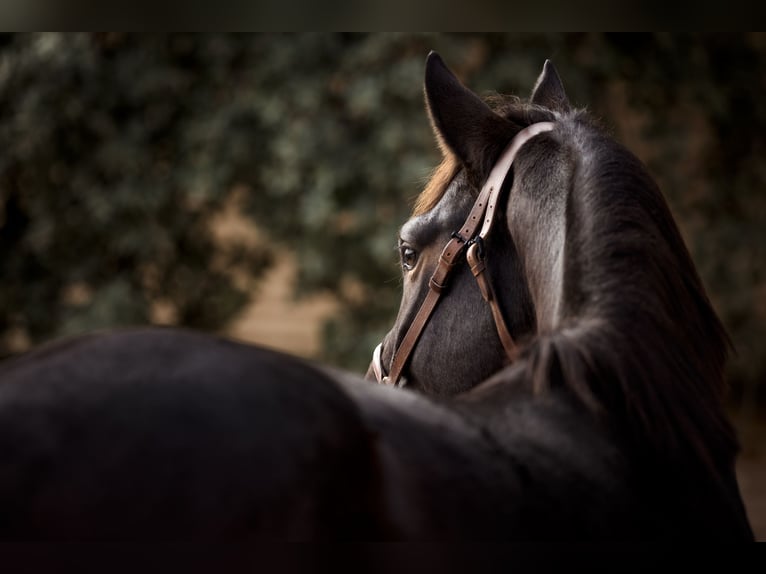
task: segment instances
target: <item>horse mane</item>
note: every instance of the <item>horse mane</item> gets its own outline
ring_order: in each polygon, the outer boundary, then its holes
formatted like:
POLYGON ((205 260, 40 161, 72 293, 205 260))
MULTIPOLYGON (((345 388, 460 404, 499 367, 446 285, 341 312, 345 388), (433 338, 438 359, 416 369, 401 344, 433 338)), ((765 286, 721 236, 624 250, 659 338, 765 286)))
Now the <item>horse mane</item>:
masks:
POLYGON ((538 336, 526 351, 528 377, 537 393, 555 386, 565 386, 588 407, 612 421, 634 441, 681 464, 697 461, 717 475, 716 469, 730 468, 738 449, 735 433, 723 411, 724 367, 731 343, 707 296, 688 251, 659 188, 636 156, 594 127, 584 113, 574 112, 559 121, 558 137, 574 159, 574 172, 567 198, 562 311, 558 329, 538 336))

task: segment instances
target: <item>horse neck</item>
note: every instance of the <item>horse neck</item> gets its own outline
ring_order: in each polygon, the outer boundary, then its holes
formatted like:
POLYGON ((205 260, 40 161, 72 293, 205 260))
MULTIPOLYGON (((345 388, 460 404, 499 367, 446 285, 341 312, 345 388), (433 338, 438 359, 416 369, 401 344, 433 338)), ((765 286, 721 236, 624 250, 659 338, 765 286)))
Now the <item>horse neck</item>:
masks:
POLYGON ((538 334, 553 332, 559 326, 564 300, 564 255, 566 223, 567 194, 562 192, 569 184, 572 163, 568 151, 562 146, 552 146, 534 142, 516 160, 514 182, 510 196, 508 212, 508 224, 522 265, 534 311, 538 334), (542 173, 539 167, 543 158, 549 167, 542 173))
POLYGON ((560 385, 569 389, 593 410, 600 413, 652 450, 671 460, 684 454, 711 467, 731 466, 738 447, 722 408, 723 369, 727 353, 727 337, 708 300, 680 234, 657 187, 634 155, 575 118, 559 125, 554 149, 534 148, 518 163, 512 199, 515 219, 508 219, 526 275, 538 322, 538 333, 527 352, 529 378, 536 391, 560 385))

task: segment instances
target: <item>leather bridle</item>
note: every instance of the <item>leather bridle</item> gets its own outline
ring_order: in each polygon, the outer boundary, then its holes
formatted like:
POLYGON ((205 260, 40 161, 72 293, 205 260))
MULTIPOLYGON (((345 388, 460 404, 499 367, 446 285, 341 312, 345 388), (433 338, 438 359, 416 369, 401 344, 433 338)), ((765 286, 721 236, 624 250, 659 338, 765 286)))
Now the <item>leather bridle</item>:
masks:
POLYGON ((382 362, 382 342, 376 347, 373 354, 372 367, 378 383, 399 386, 402 372, 415 346, 440 298, 452 270, 457 265, 459 257, 464 253, 485 301, 489 304, 497 332, 508 359, 512 362, 516 359, 518 350, 504 319, 491 283, 485 274, 486 264, 484 249, 484 241, 491 231, 501 189, 518 151, 528 140, 541 133, 553 130, 553 122, 539 122, 524 128, 510 142, 492 169, 465 222, 459 231, 453 233, 450 240, 443 249, 436 268, 429 281, 429 290, 408 330, 394 354, 390 372, 386 374, 382 362))

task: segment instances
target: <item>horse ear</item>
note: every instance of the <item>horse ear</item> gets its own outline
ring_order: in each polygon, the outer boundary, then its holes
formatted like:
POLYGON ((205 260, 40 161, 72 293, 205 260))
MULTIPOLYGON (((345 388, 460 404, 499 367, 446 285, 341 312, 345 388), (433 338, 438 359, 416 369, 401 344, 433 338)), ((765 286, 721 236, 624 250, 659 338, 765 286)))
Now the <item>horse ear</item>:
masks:
POLYGON ((564 89, 563 84, 554 66, 550 60, 546 60, 543 67, 543 70, 536 83, 530 99, 531 103, 543 106, 555 111, 566 112, 570 110, 570 105, 564 89))
POLYGON ((468 170, 470 176, 480 180, 487 175, 488 169, 496 158, 494 151, 500 151, 519 129, 514 124, 497 114, 478 96, 464 86, 447 67, 438 54, 431 52, 427 58, 424 89, 427 108, 437 140, 442 148, 453 152, 468 170))

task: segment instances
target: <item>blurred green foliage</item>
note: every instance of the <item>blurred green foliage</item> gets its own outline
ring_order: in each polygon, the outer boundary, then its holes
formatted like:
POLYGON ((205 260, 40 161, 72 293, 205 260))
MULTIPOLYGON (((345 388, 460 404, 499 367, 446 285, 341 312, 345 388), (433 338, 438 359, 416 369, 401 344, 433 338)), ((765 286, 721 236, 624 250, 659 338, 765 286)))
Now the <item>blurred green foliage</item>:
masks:
POLYGON ((436 49, 472 89, 528 95, 545 58, 554 59, 574 104, 585 105, 647 162, 667 195, 707 287, 739 351, 729 374, 737 389, 752 388, 766 376, 766 256, 766 103, 764 99, 766 40, 763 35, 348 34, 155 36, 108 34, 82 35, 3 35, 0 47, 0 356, 26 344, 99 327, 157 321, 218 330, 240 309, 271 262, 275 245, 296 251, 299 267, 298 295, 329 289, 341 300, 340 313, 325 325, 323 360, 363 370, 373 348, 393 320, 400 299, 394 237, 438 157, 422 102, 423 63, 429 50, 436 49), (265 242, 216 242, 211 224, 237 189, 248 189, 242 209, 256 223, 265 242))

